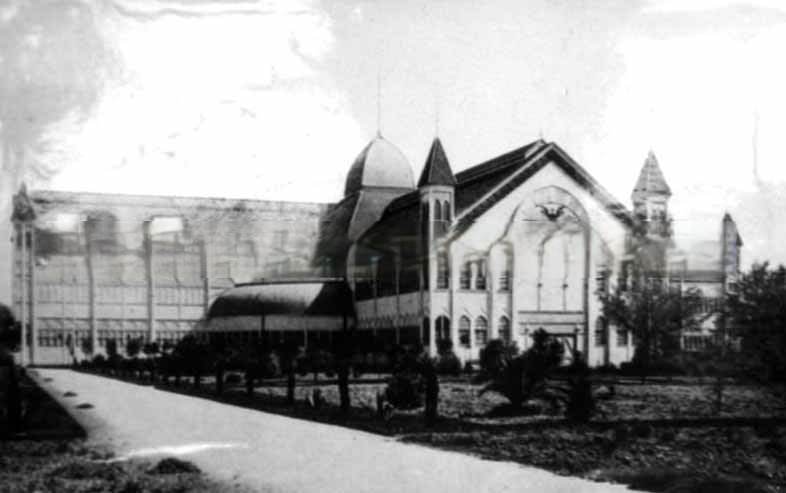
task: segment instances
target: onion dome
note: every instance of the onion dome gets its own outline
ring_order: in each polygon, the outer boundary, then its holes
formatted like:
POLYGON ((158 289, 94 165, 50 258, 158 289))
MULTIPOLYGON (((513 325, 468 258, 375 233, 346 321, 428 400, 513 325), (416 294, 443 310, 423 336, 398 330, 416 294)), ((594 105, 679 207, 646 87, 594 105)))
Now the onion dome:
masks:
POLYGON ((355 160, 347 176, 345 187, 345 196, 356 193, 366 187, 376 187, 410 189, 414 189, 414 179, 411 166, 401 151, 384 138, 378 135, 367 145, 355 160))

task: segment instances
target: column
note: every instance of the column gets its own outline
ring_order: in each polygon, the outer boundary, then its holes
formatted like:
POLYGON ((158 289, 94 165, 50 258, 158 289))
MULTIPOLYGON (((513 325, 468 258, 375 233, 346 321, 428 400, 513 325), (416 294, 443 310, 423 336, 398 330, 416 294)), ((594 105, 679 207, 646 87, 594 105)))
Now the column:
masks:
MULTIPOLYGON (((85 258, 88 282, 88 318, 90 337, 92 352, 95 354, 97 347, 96 299, 96 289, 94 267, 94 254, 92 238, 92 224, 88 217, 84 222, 85 240, 85 250, 86 254, 85 258)), ((80 346, 83 341, 74 341, 80 346)))
POLYGON ((210 305, 210 278, 209 271, 208 248, 207 242, 205 238, 201 238, 199 242, 200 265, 203 288, 203 302, 204 316, 207 317, 210 305))
POLYGON ((155 312, 155 283, 153 259, 153 244, 151 234, 152 219, 143 222, 144 251, 145 269, 146 273, 147 303, 148 340, 152 342, 156 340, 155 323, 156 323, 155 312))
MULTIPOLYGON (((27 297, 27 290, 28 288, 26 270, 27 262, 27 225, 23 222, 17 223, 17 230, 20 246, 20 259, 18 263, 19 277, 19 287, 21 296, 19 313, 20 317, 20 334, 21 366, 27 366, 29 360, 28 356, 27 337, 28 330, 27 323, 28 314, 27 297)), ((16 264, 13 268, 17 268, 16 264)))
POLYGON ((38 331, 36 315, 36 291, 35 260, 36 243, 35 228, 33 224, 30 224, 29 231, 29 243, 28 262, 27 266, 29 269, 29 317, 31 340, 31 364, 36 364, 38 349, 38 331))

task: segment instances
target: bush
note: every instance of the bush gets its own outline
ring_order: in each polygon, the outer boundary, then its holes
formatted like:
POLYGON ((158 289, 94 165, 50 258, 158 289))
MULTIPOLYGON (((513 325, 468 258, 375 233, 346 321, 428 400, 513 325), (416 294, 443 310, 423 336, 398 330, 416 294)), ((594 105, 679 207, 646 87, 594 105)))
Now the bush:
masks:
POLYGON ((480 371, 492 378, 500 374, 503 370, 507 361, 518 356, 519 352, 517 345, 514 343, 509 343, 501 339, 492 339, 485 347, 480 350, 479 359, 480 371))
POLYGON ((422 398, 419 390, 421 386, 421 379, 417 374, 411 373, 399 373, 391 377, 388 381, 385 391, 385 397, 388 402, 396 408, 405 410, 419 408, 423 403, 422 398))
POLYGON ((99 355, 94 356, 91 362, 92 369, 93 368, 99 370, 105 369, 107 366, 107 359, 101 354, 97 354, 99 355))
POLYGON ((458 376, 461 372, 461 362, 454 352, 440 354, 437 359, 436 368, 437 373, 441 375, 451 375, 458 376))

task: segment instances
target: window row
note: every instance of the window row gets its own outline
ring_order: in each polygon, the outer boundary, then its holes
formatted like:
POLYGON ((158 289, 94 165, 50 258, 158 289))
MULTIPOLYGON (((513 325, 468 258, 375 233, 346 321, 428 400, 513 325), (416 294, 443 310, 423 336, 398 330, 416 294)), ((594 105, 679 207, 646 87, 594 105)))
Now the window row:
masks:
MULTIPOLYGON (((485 259, 477 259, 479 260, 467 261, 462 264, 459 276, 459 289, 464 290, 484 290, 488 289, 488 274, 487 263, 485 259)), ((437 258, 437 289, 449 289, 450 285, 450 269, 447 254, 446 252, 439 252, 437 258)), ((507 255, 502 269, 499 273, 497 290, 502 291, 510 291, 512 278, 511 269, 512 264, 510 255, 507 255)))
MULTIPOLYGON (((472 347, 470 339, 474 332, 474 345, 481 347, 486 345, 490 337, 488 321, 485 317, 479 316, 472 322, 468 316, 463 316, 459 319, 458 330, 459 346, 466 348, 472 347)), ((436 318, 436 340, 439 341, 450 338, 450 318, 443 316, 436 318)), ((512 337, 510 320, 507 317, 503 316, 498 319, 498 337, 504 341, 510 342, 512 337)))

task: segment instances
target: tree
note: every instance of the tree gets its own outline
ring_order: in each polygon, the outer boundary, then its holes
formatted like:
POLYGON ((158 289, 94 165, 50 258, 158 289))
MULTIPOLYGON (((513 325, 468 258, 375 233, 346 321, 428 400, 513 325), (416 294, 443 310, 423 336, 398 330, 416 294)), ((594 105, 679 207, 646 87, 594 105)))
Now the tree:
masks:
POLYGON ((603 314, 606 320, 633 335, 636 346, 634 362, 637 367, 644 369, 651 368, 654 363, 676 354, 680 349, 680 337, 683 330, 697 327, 702 309, 702 299, 701 292, 694 288, 683 290, 668 286, 664 280, 657 278, 639 279, 628 286, 618 284, 612 293, 599 293, 603 314))
POLYGON ((786 268, 782 265, 774 269, 770 268, 768 263, 753 264, 750 271, 740 277, 726 299, 725 321, 731 338, 739 338, 741 354, 743 358, 743 370, 751 376, 767 381, 783 381, 786 377, 786 268))

